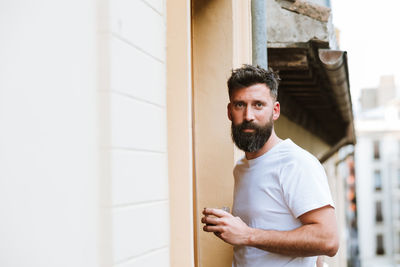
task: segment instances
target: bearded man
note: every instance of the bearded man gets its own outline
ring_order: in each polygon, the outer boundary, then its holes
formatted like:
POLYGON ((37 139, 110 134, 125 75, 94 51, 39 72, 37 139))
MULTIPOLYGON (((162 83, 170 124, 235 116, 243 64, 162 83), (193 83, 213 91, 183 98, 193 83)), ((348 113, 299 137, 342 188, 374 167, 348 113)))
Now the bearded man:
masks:
POLYGON ((244 65, 243 67, 232 71, 228 84, 230 102, 227 107, 228 117, 232 123, 232 138, 237 147, 245 152, 245 156, 238 161, 234 169, 235 186, 232 214, 219 209, 206 208, 203 212, 204 231, 214 233, 222 240, 234 246, 234 254, 232 266, 237 267, 289 266, 302 267, 314 267, 318 255, 334 256, 338 249, 338 238, 334 206, 323 167, 315 157, 295 144, 290 139, 282 140, 274 132, 274 123, 280 116, 280 105, 277 100, 279 76, 271 70, 268 71, 259 67, 244 65))

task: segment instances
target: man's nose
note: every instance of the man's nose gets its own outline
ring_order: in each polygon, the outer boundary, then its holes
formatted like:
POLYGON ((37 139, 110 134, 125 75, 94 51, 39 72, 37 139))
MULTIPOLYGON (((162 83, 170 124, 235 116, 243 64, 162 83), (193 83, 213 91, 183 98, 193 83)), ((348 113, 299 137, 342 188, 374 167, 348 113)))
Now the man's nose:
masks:
POLYGON ((251 105, 248 105, 245 110, 244 119, 247 121, 253 121, 254 119, 254 113, 252 109, 251 105))

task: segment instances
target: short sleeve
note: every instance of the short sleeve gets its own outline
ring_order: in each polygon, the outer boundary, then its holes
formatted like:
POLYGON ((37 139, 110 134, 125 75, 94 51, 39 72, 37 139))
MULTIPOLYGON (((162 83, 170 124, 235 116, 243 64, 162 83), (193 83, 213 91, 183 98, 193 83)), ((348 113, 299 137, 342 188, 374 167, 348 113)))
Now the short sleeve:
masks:
POLYGON ((280 177, 280 181, 285 201, 292 213, 296 218, 309 211, 329 205, 334 207, 334 205, 330 191, 325 171, 321 164, 313 157, 306 155, 306 157, 297 157, 287 162, 281 162, 282 165, 280 177))

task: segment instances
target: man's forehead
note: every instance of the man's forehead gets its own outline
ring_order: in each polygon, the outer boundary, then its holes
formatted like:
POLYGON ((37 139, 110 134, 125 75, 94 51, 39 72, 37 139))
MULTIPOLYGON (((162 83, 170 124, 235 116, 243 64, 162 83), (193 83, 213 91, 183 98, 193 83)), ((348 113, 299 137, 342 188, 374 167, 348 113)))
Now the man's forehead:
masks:
POLYGON ((244 98, 253 96, 254 97, 258 96, 259 97, 265 97, 269 98, 271 97, 270 92, 271 94, 271 91, 267 85, 263 84, 256 84, 249 86, 240 88, 233 91, 232 96, 232 100, 238 98, 244 98))

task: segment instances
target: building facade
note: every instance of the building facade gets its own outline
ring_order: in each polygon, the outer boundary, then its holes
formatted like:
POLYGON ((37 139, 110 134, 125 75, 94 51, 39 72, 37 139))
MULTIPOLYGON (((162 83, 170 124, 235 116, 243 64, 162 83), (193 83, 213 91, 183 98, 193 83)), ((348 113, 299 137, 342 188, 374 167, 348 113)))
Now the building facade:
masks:
POLYGON ((344 147, 339 150, 339 160, 337 161, 338 171, 337 175, 339 179, 341 179, 345 188, 345 193, 346 197, 344 200, 344 208, 346 216, 345 215, 346 221, 345 234, 347 242, 347 267, 360 267, 359 250, 359 246, 357 218, 357 199, 356 182, 354 153, 355 147, 351 145, 348 146, 344 147))
POLYGON ((361 266, 396 266, 400 263, 399 259, 400 247, 400 133, 400 110, 399 101, 396 97, 396 89, 393 76, 382 77, 379 88, 369 88, 364 90, 361 99, 361 105, 363 109, 356 121, 356 125, 358 144, 356 148, 357 198, 357 203, 361 266))

